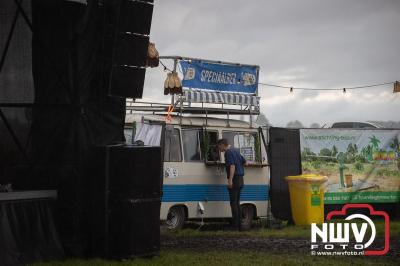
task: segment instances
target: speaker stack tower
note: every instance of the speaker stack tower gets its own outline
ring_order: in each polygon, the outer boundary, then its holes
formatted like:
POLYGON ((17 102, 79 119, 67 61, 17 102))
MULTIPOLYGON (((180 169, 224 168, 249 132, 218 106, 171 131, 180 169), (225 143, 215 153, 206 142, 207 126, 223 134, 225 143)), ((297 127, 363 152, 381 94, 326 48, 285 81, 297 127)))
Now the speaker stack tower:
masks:
POLYGON ((151 253, 159 249, 159 232, 155 225, 159 223, 161 153, 160 148, 108 146, 117 143, 124 143, 125 98, 142 98, 153 6, 153 0, 94 0, 82 5, 81 1, 48 0, 32 0, 32 26, 33 30, 32 49, 32 67, 35 89, 35 106, 32 117, 32 139, 30 152, 35 173, 29 182, 37 189, 58 189, 58 227, 67 254, 71 256, 88 255, 92 252, 103 257, 128 257, 151 253), (96 175, 86 171, 92 164, 96 164, 96 175), (93 150, 101 149, 101 158, 91 156, 93 150))
MULTIPOLYGON (((162 188, 162 160, 160 147, 146 147, 119 145, 109 145, 95 148, 91 160, 92 168, 89 172, 91 193, 91 247, 92 255, 109 258, 125 258, 152 255, 160 251, 160 235, 159 228, 160 200, 162 188)), ((108 66, 110 75, 108 91, 108 95, 112 97, 131 98, 142 98, 146 63, 153 8, 153 0, 117 0, 115 1, 105 1, 105 34, 104 45, 106 51, 112 51, 108 66)))
POLYGON ((111 11, 106 14, 108 26, 106 34, 106 45, 112 45, 113 47, 110 84, 109 89, 109 95, 128 98, 141 98, 143 91, 147 53, 149 44, 149 36, 150 32, 153 8, 153 0, 142 0, 138 1, 132 0, 119 0, 106 2, 106 8, 111 11))

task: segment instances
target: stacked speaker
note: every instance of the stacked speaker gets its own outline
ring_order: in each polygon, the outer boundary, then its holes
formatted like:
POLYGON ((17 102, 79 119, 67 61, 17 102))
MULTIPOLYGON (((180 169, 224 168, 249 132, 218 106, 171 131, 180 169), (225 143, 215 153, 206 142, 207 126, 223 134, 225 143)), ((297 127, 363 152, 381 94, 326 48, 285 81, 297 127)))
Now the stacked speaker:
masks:
MULTIPOLYGON (((162 163, 160 147, 146 147, 119 145, 109 145, 95 148, 89 160, 90 168, 86 175, 90 180, 90 217, 91 253, 95 256, 118 259, 152 255, 160 251, 160 232, 159 226, 160 202, 162 187, 162 163)), ((112 97, 131 98, 142 98, 146 64, 153 7, 153 0, 109 0, 104 2, 105 18, 104 32, 105 70, 109 74, 108 87, 108 95, 112 97)))
POLYGON ((161 147, 156 147, 113 145, 94 149, 91 161, 91 166, 88 170, 91 177, 90 187, 91 199, 91 246, 93 255, 108 258, 128 258, 139 256, 153 255, 160 250, 160 229, 159 221, 162 180, 162 170, 161 147))
POLYGON ((109 90, 109 95, 131 98, 141 98, 143 90, 145 75, 145 70, 152 16, 153 8, 153 0, 136 1, 128 0, 118 0, 116 1, 110 1, 106 2, 106 10, 110 10, 106 15, 106 22, 108 26, 106 33, 106 44, 113 47, 112 51, 111 74, 109 90))
POLYGON ((102 256, 138 255, 158 249, 159 236, 158 232, 160 185, 153 191, 153 176, 159 181, 161 165, 159 156, 154 156, 160 148, 122 148, 117 151, 107 145, 124 142, 125 104, 125 97, 139 98, 142 96, 153 6, 153 0, 109 0, 87 1, 87 6, 84 1, 42 0, 32 0, 32 67, 35 89, 35 107, 32 113, 31 146, 29 151, 35 176, 27 175, 24 183, 31 182, 34 189, 58 189, 57 217, 59 230, 66 253, 70 256, 88 255, 88 250, 92 249, 102 256), (91 159, 91 149, 98 146, 103 146, 102 158, 91 159), (97 176, 85 170, 93 162, 103 162, 93 169, 97 176), (153 154, 148 161, 143 161, 148 151, 153 154), (145 172, 141 165, 147 165, 149 169, 157 172, 145 172), (104 238, 90 241, 97 235, 104 238), (121 164, 118 160, 125 160, 126 164, 121 164), (119 152, 123 154, 124 159, 120 159, 119 152), (92 228, 98 229, 92 235, 92 228), (124 232, 118 231, 122 227, 124 232), (151 232, 145 229, 152 228, 151 232))

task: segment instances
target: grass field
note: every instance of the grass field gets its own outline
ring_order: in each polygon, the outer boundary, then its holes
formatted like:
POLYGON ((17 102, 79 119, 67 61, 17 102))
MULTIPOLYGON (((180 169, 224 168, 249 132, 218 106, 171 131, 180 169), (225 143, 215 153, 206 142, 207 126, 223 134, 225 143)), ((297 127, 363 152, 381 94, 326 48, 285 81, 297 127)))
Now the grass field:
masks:
MULTIPOLYGON (((138 259, 123 261, 110 261, 98 259, 84 260, 69 259, 64 261, 44 263, 36 263, 35 266, 82 266, 91 265, 95 266, 116 265, 120 266, 127 265, 203 265, 209 266, 214 265, 321 265, 397 265, 399 258, 387 257, 325 256, 313 256, 298 252, 289 252, 284 250, 277 252, 260 252, 244 250, 214 250, 212 246, 205 250, 177 249, 162 249, 160 255, 152 258, 144 259, 138 259)), ((162 235, 167 237, 188 238, 217 237, 241 237, 264 238, 283 238, 287 239, 294 238, 310 238, 310 232, 309 226, 286 226, 281 229, 273 229, 261 228, 246 232, 236 232, 216 230, 198 230, 189 228, 176 231, 171 231, 163 230, 162 235)), ((400 221, 391 222, 391 238, 399 238, 400 232, 400 221)), ((383 222, 377 221, 376 226, 378 235, 383 235, 384 226, 383 222)))
POLYGON ((255 252, 242 252, 220 251, 197 252, 191 251, 167 250, 163 250, 160 255, 150 259, 139 259, 119 262, 115 261, 107 261, 98 259, 92 260, 67 260, 63 262, 40 263, 34 264, 37 266, 82 266, 90 265, 97 266, 108 266, 116 265, 120 266, 127 265, 190 265, 205 265, 209 266, 216 265, 302 265, 324 265, 328 266, 347 265, 397 265, 393 259, 375 257, 371 258, 363 257, 331 257, 323 256, 317 257, 306 254, 298 254, 294 253, 290 254, 275 254, 255 252))
MULTIPOLYGON (((261 228, 245 232, 228 231, 216 230, 198 230, 190 228, 173 231, 169 231, 165 230, 163 234, 167 235, 185 237, 198 237, 221 236, 234 236, 238 237, 241 236, 256 237, 279 238, 310 238, 310 226, 285 226, 280 229, 269 229, 261 227, 261 228)), ((390 221, 390 235, 393 237, 400 237, 400 221, 390 221)), ((377 236, 384 236, 384 221, 375 221, 375 224, 377 232, 377 236)))

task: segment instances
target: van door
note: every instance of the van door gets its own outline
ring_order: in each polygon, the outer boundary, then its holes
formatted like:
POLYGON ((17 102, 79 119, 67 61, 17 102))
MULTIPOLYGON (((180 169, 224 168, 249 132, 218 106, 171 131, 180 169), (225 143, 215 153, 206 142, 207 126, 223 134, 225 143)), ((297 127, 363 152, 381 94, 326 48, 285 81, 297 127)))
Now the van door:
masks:
POLYGON ((184 161, 180 170, 180 183, 185 185, 185 195, 184 199, 188 207, 189 218, 209 218, 230 217, 229 199, 226 188, 226 180, 223 167, 215 163, 219 158, 219 153, 214 149, 219 136, 217 130, 205 130, 201 128, 184 128, 182 131, 183 157, 184 161), (200 201, 205 209, 203 214, 199 213, 198 206, 200 201))

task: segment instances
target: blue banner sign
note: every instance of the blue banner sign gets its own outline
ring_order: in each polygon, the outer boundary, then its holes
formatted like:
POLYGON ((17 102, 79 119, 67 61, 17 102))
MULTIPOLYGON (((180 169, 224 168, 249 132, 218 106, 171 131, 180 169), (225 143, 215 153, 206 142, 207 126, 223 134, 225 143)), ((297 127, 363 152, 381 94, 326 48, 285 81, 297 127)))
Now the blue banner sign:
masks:
POLYGON ((181 60, 180 62, 184 76, 182 82, 183 87, 200 89, 204 89, 225 92, 234 92, 255 94, 257 90, 258 76, 257 66, 246 66, 222 64, 213 63, 198 61, 189 61, 181 60))

